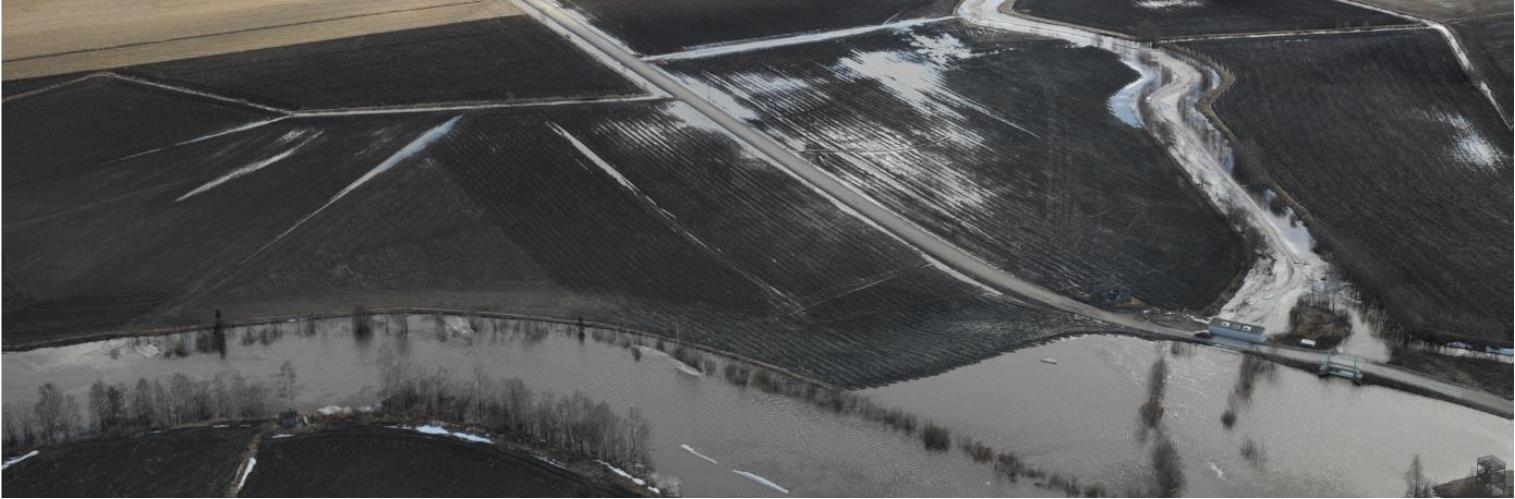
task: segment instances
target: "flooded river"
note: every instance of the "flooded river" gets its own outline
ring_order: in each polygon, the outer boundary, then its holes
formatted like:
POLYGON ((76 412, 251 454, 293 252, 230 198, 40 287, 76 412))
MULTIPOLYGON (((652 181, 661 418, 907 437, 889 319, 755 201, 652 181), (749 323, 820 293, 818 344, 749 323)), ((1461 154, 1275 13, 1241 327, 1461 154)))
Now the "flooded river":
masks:
MULTIPOLYGON (((1047 495, 1054 492, 1008 481, 957 450, 936 454, 925 450, 918 438, 857 417, 839 415, 801 400, 728 384, 720 375, 702 375, 652 348, 642 348, 639 361, 625 345, 579 339, 575 326, 510 320, 440 318, 428 316, 375 316, 375 333, 361 341, 352 334, 352 321, 339 319, 229 329, 225 358, 214 352, 165 357, 182 339, 192 346, 195 334, 117 340, 4 354, 3 389, 7 407, 25 407, 42 382, 51 382, 83 400, 96 379, 127 384, 182 373, 201 380, 226 370, 269 381, 287 359, 298 374, 297 407, 308 410, 332 404, 356 407, 378 403, 380 350, 402 350, 416 366, 447 370, 454 378, 469 379, 477 367, 493 376, 520 378, 532 391, 565 395, 577 390, 622 412, 638 406, 652 423, 652 463, 660 475, 677 477, 686 496, 783 495, 755 475, 798 495, 845 496, 1047 495)), ((937 376, 860 392, 882 407, 898 408, 1016 454, 1036 467, 1104 484, 1113 492, 1142 486, 1150 468, 1137 417, 1150 364, 1159 356, 1167 357, 1170 373, 1163 425, 1182 457, 1190 495, 1397 495, 1411 456, 1419 452, 1431 476, 1443 479, 1464 475, 1476 456, 1490 454, 1511 458, 1511 422, 1454 405, 1379 388, 1320 381, 1302 372, 1283 368, 1262 380, 1231 431, 1220 424, 1241 357, 1214 349, 1190 347, 1175 355, 1168 344, 1123 337, 1089 336, 1024 349, 937 376), (1254 439, 1266 457, 1257 462, 1242 458, 1238 450, 1246 438, 1254 439)))

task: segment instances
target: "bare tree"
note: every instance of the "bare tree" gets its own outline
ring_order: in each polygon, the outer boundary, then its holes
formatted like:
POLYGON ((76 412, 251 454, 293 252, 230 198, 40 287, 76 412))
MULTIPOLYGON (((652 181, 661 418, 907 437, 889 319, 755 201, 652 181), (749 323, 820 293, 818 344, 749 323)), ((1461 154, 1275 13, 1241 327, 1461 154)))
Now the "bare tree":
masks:
POLYGON ((38 427, 39 437, 44 441, 51 442, 63 438, 68 433, 71 417, 66 413, 69 409, 63 393, 58 387, 49 382, 39 387, 39 397, 34 406, 34 415, 38 427))
POLYGON ((297 375, 291 361, 285 360, 281 366, 279 371, 276 375, 276 390, 277 396, 284 400, 287 408, 293 408, 293 400, 297 393, 297 375))
POLYGON ((1422 498, 1433 497, 1433 490, 1434 486, 1433 481, 1426 477, 1418 454, 1413 456, 1411 464, 1404 477, 1406 486, 1405 497, 1422 498))

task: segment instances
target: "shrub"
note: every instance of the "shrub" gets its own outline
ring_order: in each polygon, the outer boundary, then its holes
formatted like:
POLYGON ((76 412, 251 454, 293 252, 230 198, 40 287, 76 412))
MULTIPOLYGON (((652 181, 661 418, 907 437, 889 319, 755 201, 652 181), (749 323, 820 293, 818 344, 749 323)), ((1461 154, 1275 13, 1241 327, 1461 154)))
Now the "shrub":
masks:
POLYGON ((933 423, 927 423, 922 433, 922 438, 926 449, 937 452, 944 451, 950 447, 951 443, 950 431, 945 428, 938 426, 933 423))

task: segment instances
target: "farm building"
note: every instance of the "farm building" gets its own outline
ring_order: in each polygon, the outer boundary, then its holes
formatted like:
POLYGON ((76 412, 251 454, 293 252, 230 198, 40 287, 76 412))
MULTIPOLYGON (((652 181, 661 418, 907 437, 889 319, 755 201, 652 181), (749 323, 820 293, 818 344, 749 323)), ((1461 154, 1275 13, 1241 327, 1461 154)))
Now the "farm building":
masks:
POLYGON ((1209 323, 1209 332, 1214 336, 1256 343, 1261 343, 1265 340, 1263 327, 1213 317, 1209 323))

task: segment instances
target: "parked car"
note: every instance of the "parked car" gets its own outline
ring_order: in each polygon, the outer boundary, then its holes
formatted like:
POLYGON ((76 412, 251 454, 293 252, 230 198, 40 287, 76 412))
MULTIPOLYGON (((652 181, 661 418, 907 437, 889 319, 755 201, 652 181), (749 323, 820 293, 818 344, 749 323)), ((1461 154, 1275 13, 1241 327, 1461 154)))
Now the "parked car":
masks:
POLYGON ((1208 331, 1200 331, 1193 334, 1194 338, 1202 340, 1209 340, 1213 338, 1213 334, 1208 331))

